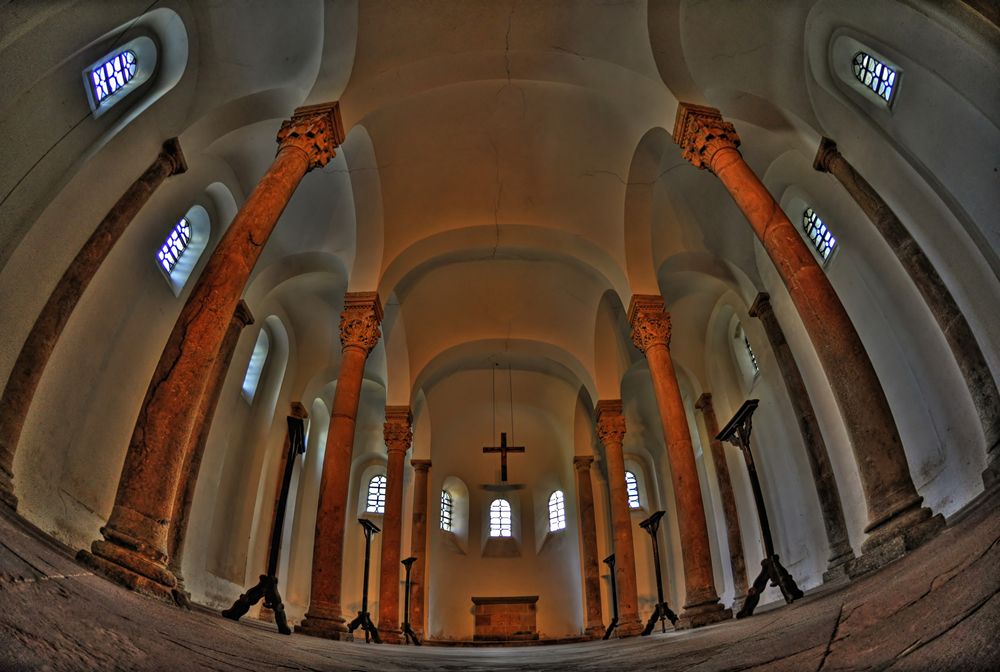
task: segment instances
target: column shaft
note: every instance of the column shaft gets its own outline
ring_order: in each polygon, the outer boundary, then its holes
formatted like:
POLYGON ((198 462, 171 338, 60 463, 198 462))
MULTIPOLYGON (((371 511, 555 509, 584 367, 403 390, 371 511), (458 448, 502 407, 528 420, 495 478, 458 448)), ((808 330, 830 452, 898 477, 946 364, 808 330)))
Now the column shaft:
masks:
POLYGON ((716 437, 720 433, 711 393, 703 393, 694 406, 701 411, 708 435, 711 454, 714 463, 727 530, 727 538, 735 592, 733 609, 739 610, 748 590, 748 582, 738 514, 731 477, 723 445, 716 437))
POLYGON ((596 639, 603 635, 604 630, 600 584, 600 568, 598 552, 594 497, 590 471, 594 458, 590 455, 573 457, 576 473, 582 555, 582 565, 584 589, 585 633, 596 639))
POLYGON ((431 465, 431 460, 410 460, 415 471, 411 536, 411 555, 417 558, 411 568, 411 578, 410 625, 422 641, 425 631, 425 586, 427 535, 428 489, 429 472, 431 465))
POLYGON ((412 440, 410 408, 406 407, 387 407, 384 433, 388 456, 387 465, 387 483, 385 509, 383 517, 379 593, 379 632, 386 643, 399 643, 401 634, 399 616, 400 559, 401 551, 403 483, 404 459, 412 440))
POLYGON ((767 293, 760 293, 750 310, 750 315, 759 318, 763 325, 788 391, 790 400, 800 429, 813 475, 830 551, 827 572, 823 575, 826 581, 843 574, 846 564, 855 557, 850 545, 838 487, 828 452, 802 376, 772 308, 767 293))
POLYGON ((12 485, 14 455, 32 399, 50 356, 77 303, 109 253, 137 214, 167 177, 185 172, 187 168, 178 140, 173 138, 166 141, 157 157, 136 181, 132 183, 99 224, 63 274, 37 318, 16 359, 0 400, 0 501, 16 509, 17 502, 12 485))
POLYGON ((637 580, 631 518, 626 490, 623 443, 626 427, 620 400, 607 400, 598 402, 597 409, 598 434, 605 447, 608 471, 608 482, 610 494, 614 548, 616 559, 616 573, 619 608, 619 624, 616 632, 619 637, 631 637, 639 634, 643 628, 638 611, 637 580))

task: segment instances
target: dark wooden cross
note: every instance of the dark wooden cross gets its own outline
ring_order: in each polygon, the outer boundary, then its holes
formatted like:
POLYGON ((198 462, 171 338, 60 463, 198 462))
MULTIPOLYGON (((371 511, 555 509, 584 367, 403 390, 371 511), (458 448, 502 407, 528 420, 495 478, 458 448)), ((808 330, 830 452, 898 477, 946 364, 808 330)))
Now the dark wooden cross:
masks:
POLYGON ((508 453, 521 453, 525 452, 525 447, 521 446, 507 446, 507 440, 506 433, 502 431, 500 446, 486 447, 482 449, 484 453, 500 453, 501 459, 501 481, 506 483, 508 474, 507 467, 507 457, 508 453))

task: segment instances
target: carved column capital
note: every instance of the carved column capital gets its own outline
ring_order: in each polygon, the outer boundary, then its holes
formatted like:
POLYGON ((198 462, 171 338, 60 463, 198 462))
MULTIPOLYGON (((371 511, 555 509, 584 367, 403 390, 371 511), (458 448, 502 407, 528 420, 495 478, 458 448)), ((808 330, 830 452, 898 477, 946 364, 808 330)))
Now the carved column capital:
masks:
POLYGON ((430 469, 432 465, 432 461, 427 459, 414 459, 409 462, 416 472, 426 472, 430 469))
POLYGON ((632 329, 632 340, 636 347, 644 353, 651 347, 660 344, 669 347, 671 335, 671 323, 669 314, 665 311, 662 297, 655 295, 633 295, 628 312, 628 319, 632 329))
POLYGON ((254 323, 254 317, 247 303, 241 299, 237 305, 233 315, 232 322, 238 325, 240 329, 244 328, 254 323))
POLYGON ((713 410, 712 394, 707 392, 701 395, 695 403, 695 409, 704 411, 706 409, 710 411, 713 410))
POLYGON ((308 418, 308 413, 305 407, 301 402, 294 401, 290 403, 290 409, 289 416, 297 419, 304 420, 308 418))
POLYGON ((813 164, 814 169, 820 172, 830 172, 833 161, 842 157, 835 142, 827 137, 822 137, 813 164))
POLYGON ((580 472, 589 472, 594 461, 594 457, 591 455, 578 455, 573 457, 573 463, 576 470, 580 472))
POLYGON ((772 308, 769 299, 769 294, 765 292, 761 292, 756 297, 748 312, 751 317, 762 318, 766 316, 772 312, 772 308))
POLYGON ((284 121, 277 135, 278 152, 290 148, 303 152, 309 162, 308 170, 324 167, 336 154, 336 148, 344 142, 345 135, 339 109, 339 102, 334 102, 297 108, 290 119, 284 121))
POLYGON ((381 335, 379 327, 383 314, 378 295, 374 292, 348 293, 345 297, 345 306, 341 314, 340 331, 340 337, 343 348, 354 347, 363 349, 367 355, 375 347, 381 335))
POLYGON ((405 453, 410 447, 412 440, 412 431, 411 427, 412 419, 410 408, 406 406, 390 406, 386 408, 386 420, 384 424, 384 438, 388 452, 397 450, 405 453))
POLYGON ((160 155, 160 159, 168 163, 170 167, 169 175, 176 175, 181 174, 187 171, 187 164, 177 137, 167 139, 164 143, 160 155))
POLYGON ((598 402, 596 409, 597 415, 597 432, 600 439, 605 446, 622 443, 626 432, 626 422, 622 410, 622 400, 603 400, 598 402))
POLYGON ((674 142, 682 148, 682 157, 696 167, 713 171, 713 160, 719 151, 725 149, 736 149, 741 145, 741 141, 732 123, 725 121, 718 109, 681 102, 678 107, 673 136, 674 142))

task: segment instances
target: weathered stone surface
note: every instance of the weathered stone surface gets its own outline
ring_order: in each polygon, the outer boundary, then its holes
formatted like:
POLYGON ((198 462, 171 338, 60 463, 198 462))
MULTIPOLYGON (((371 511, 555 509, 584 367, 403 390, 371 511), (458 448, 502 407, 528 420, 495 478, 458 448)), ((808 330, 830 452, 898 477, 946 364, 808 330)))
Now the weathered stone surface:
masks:
POLYGON ((600 584, 600 564, 598 554, 595 508, 591 475, 591 466, 595 460, 591 455, 577 455, 573 460, 577 478, 577 489, 582 553, 581 562, 584 584, 584 599, 585 633, 594 638, 602 637, 604 630, 600 584))
POLYGON ((382 530, 379 594, 379 613, 378 630, 385 643, 400 643, 399 594, 400 590, 403 480, 404 459, 412 441, 411 416, 409 407, 386 407, 386 420, 384 428, 384 437, 387 450, 387 485, 382 530))
POLYGON ((415 472, 414 481, 411 535, 411 555, 417 559, 411 567, 410 626, 421 640, 424 636, 425 614, 424 603, 426 563, 427 530, 428 488, 429 473, 431 466, 431 460, 410 460, 415 472))

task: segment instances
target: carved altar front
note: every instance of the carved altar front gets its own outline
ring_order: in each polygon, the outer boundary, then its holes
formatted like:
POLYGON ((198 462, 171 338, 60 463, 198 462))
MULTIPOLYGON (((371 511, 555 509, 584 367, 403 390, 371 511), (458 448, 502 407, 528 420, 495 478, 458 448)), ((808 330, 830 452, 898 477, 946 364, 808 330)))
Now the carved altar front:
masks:
POLYGON ((474 631, 474 641, 494 641, 535 640, 539 639, 536 623, 537 605, 538 595, 531 596, 497 597, 473 597, 475 622, 474 631))

